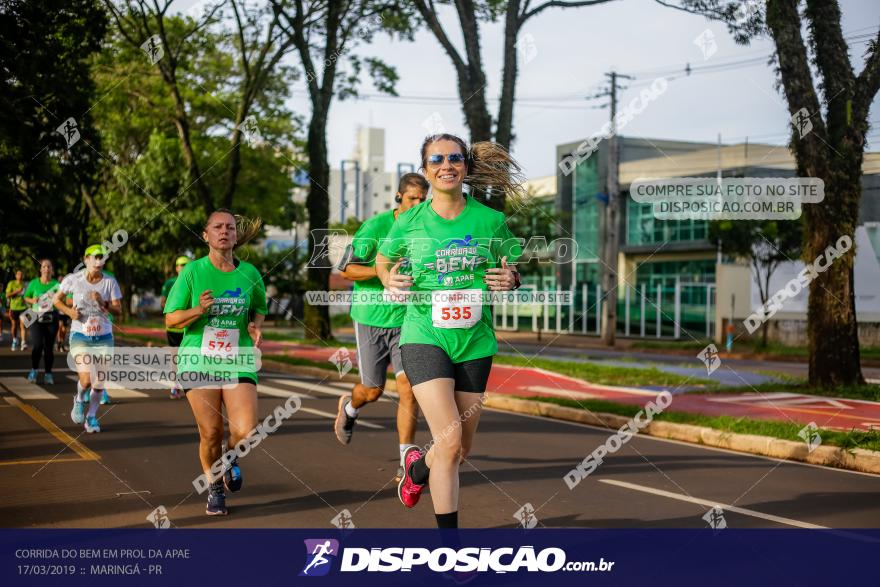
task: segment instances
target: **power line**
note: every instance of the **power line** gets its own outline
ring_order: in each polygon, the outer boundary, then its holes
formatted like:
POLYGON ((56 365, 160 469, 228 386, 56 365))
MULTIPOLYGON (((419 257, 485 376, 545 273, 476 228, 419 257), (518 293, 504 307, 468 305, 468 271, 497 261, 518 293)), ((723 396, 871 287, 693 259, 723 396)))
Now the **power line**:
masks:
MULTIPOLYGON (((685 73, 691 75, 699 72, 710 71, 715 69, 726 68, 734 69, 740 67, 747 67, 752 66, 761 62, 766 62, 774 56, 774 53, 764 53, 762 56, 739 59, 734 61, 718 63, 692 67, 687 62, 684 68, 674 66, 662 67, 652 70, 632 72, 635 77, 669 75, 685 73)), ((844 40, 850 41, 854 43, 876 38, 876 34, 852 34, 857 31, 852 31, 844 36, 844 40)))

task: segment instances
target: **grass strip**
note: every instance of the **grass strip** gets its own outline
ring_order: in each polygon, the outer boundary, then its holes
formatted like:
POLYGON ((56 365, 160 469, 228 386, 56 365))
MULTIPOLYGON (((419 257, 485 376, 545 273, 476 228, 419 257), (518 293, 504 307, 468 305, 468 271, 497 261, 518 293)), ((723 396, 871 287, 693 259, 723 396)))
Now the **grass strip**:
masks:
MULTIPOLYGON (((655 415, 654 420, 702 426, 727 432, 758 435, 799 442, 804 442, 798 433, 805 426, 798 424, 769 420, 763 420, 726 416, 711 416, 681 412, 667 412, 655 415)), ((578 400, 549 397, 518 397, 526 400, 543 402, 593 412, 609 413, 626 417, 632 417, 644 408, 639 406, 592 399, 578 400)), ((823 429, 819 432, 822 444, 839 447, 847 450, 857 448, 876 451, 880 451, 880 430, 866 431, 854 430, 847 432, 823 429)))
POLYGON ((703 386, 707 388, 715 388, 719 386, 718 381, 694 377, 688 377, 662 371, 656 368, 634 368, 571 362, 539 358, 527 359, 523 357, 504 355, 495 355, 494 363, 515 366, 539 368, 587 381, 595 384, 625 386, 666 386, 673 387, 685 385, 689 386, 703 386))

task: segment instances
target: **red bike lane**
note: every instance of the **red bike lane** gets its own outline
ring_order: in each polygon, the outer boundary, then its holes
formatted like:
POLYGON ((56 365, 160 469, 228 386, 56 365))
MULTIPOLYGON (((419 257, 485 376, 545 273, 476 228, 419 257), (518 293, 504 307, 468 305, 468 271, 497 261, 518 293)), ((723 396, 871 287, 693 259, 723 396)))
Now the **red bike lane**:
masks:
MULTIPOLYGON (((880 430, 880 403, 876 402, 825 397, 786 392, 718 393, 687 393, 670 387, 674 399, 667 411, 685 412, 710 416, 726 416, 779 421, 805 425, 813 422, 817 427, 841 430, 880 430)), ((521 397, 559 397, 574 400, 595 399, 635 405, 644 405, 659 393, 661 389, 650 389, 599 385, 537 368, 495 364, 492 368, 487 388, 490 392, 521 397)), ((324 347, 277 341, 265 341, 262 346, 263 355, 281 354, 317 362, 325 362, 336 365, 351 361, 352 367, 357 367, 357 353, 353 346, 324 347)), ((164 341, 164 332, 158 329, 126 327, 123 332, 152 337, 164 341)))

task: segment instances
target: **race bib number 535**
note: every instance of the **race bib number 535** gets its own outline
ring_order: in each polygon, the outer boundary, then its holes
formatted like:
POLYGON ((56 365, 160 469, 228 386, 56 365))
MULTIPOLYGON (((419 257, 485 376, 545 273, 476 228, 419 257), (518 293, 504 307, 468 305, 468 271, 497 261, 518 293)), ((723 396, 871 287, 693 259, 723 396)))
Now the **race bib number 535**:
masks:
POLYGON ((465 290, 444 290, 432 292, 432 322, 434 327, 441 328, 469 328, 478 323, 482 315, 482 291, 475 289, 467 289, 465 290))

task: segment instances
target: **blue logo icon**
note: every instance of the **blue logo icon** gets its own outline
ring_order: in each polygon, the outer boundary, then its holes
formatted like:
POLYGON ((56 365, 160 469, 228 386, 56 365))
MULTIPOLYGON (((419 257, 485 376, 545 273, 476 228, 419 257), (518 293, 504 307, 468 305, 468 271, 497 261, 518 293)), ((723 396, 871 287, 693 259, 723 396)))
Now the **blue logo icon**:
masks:
POLYGON ((452 239, 448 245, 447 249, 460 246, 464 247, 473 246, 474 244, 472 241, 472 235, 466 235, 464 239, 452 239))
POLYGON ((338 556, 339 544, 337 540, 333 539, 304 539, 307 556, 305 566, 299 576, 306 576, 311 577, 327 575, 331 569, 333 560, 338 556))
POLYGON ((242 291, 241 287, 239 287, 234 290, 226 290, 218 297, 223 298, 228 298, 226 297, 236 298, 241 297, 242 291))

